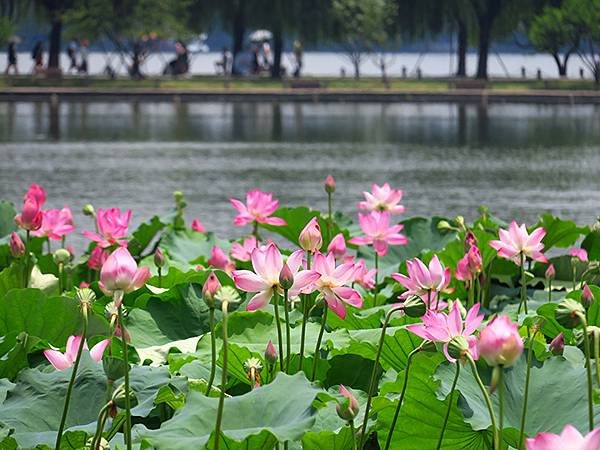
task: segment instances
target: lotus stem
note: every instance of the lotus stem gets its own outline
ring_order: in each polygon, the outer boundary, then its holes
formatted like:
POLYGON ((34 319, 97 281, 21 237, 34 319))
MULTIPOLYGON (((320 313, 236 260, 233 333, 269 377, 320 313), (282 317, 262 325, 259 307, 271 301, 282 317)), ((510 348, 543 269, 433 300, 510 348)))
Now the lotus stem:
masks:
POLYGON ((352 439, 352 450, 357 450, 356 439, 356 433, 354 424, 354 420, 349 420, 348 423, 350 428, 352 439))
MULTIPOLYGON (((410 352, 407 358, 407 362, 404 374, 403 384, 398 403, 390 427, 388 435, 386 439, 384 450, 389 450, 390 447, 394 429, 396 425, 405 395, 407 387, 409 371, 411 365, 412 359, 422 348, 422 344, 410 352)), ((364 441, 364 437, 360 439, 364 441)))
POLYGON ((223 314, 222 325, 223 355, 222 373, 220 394, 217 415, 215 430, 215 441, 214 450, 219 450, 221 427, 224 406, 225 392, 225 388, 227 381, 228 350, 228 301, 222 301, 222 312, 223 314))
MULTIPOLYGON (((298 371, 301 371, 303 367, 303 359, 305 346, 306 326, 310 314, 308 310, 309 304, 309 295, 302 295, 302 299, 303 317, 301 328, 301 336, 299 358, 299 366, 298 371)), ((306 253, 307 269, 310 270, 311 264, 311 254, 307 251, 306 253)))
POLYGON ((130 371, 128 356, 128 346, 126 338, 126 332, 123 320, 123 307, 121 303, 118 308, 118 317, 119 327, 121 331, 121 335, 123 358, 125 365, 124 379, 125 399, 125 433, 127 450, 131 450, 132 446, 131 437, 131 411, 130 390, 129 369, 130 371))
POLYGON ((31 257, 29 248, 30 248, 31 235, 29 230, 27 230, 26 233, 26 248, 25 265, 24 284, 24 288, 27 288, 29 284, 30 273, 30 269, 29 269, 31 257))
POLYGON ((375 275, 374 298, 374 304, 377 305, 378 286, 379 266, 379 255, 375 250, 375 255, 374 259, 375 269, 376 270, 375 275))
POLYGON ((518 309, 518 314, 520 314, 522 305, 524 309, 525 314, 528 314, 527 301, 526 285, 525 276, 525 257, 523 253, 521 253, 520 258, 520 280, 521 284, 520 291, 520 301, 518 309))
MULTIPOLYGON (((503 440, 503 433, 504 411, 504 378, 503 380, 504 370, 502 365, 498 366, 499 371, 498 382, 499 410, 499 417, 498 438, 501 447, 503 440)), ((526 409, 527 402, 524 400, 524 409, 526 409)), ((528 377, 526 380, 528 386, 528 377)))
POLYGON ((207 386, 206 395, 208 397, 212 388, 216 372, 216 347, 215 324, 215 309, 211 307, 209 310, 210 334, 211 336, 211 370, 207 386))
POLYGON ((598 386, 600 389, 600 333, 596 332, 593 333, 594 339, 594 357, 596 368, 596 374, 598 386))
POLYGON ((498 433, 497 423, 491 400, 486 388, 481 379, 478 372, 476 364, 471 355, 467 353, 466 357, 471 367, 473 374, 485 400, 488 410, 492 424, 493 433, 494 439, 494 450, 501 450, 501 444, 499 440, 498 433))
POLYGON ((527 409, 528 403, 529 387, 530 373, 532 364, 533 352, 533 339, 537 333, 534 333, 532 337, 528 327, 527 332, 529 341, 529 345, 527 359, 527 364, 525 382, 523 404, 520 423, 520 428, 518 446, 519 450, 521 450, 523 446, 524 440, 524 431, 526 419, 527 409))
POLYGON ((589 432, 593 431, 594 427, 593 400, 592 383, 593 385, 592 378, 591 364, 590 353, 590 346, 587 329, 587 321, 584 315, 580 315, 580 318, 583 324, 584 338, 584 349, 586 360, 587 387, 588 405, 588 418, 589 432))
POLYGON ((548 302, 551 302, 552 300, 552 280, 550 279, 548 279, 548 302))
POLYGON ((158 282, 159 288, 162 288, 162 268, 160 267, 157 268, 158 274, 158 282))
POLYGON ((313 366, 312 370, 311 381, 314 381, 316 377, 317 368, 320 355, 320 349, 323 335, 325 328, 328 309, 327 304, 324 304, 324 309, 322 317, 322 321, 315 349, 313 361, 313 366))
POLYGON ((368 394, 363 421, 361 428, 360 449, 363 446, 371 403, 375 388, 379 362, 386 332, 387 327, 393 313, 402 309, 401 306, 390 310, 385 317, 377 348, 377 350, 373 368, 371 374, 369 386, 367 394, 368 394))
POLYGON ((284 288, 284 309, 286 325, 286 365, 285 363, 286 373, 289 374, 290 372, 291 345, 291 331, 289 315, 289 309, 288 290, 284 288))
POLYGON ((60 450, 62 437, 65 427, 72 391, 81 357, 84 346, 87 330, 88 321, 86 313, 83 316, 83 325, 82 336, 79 345, 76 358, 72 367, 72 372, 67 390, 61 419, 55 443, 55 450, 60 450))
POLYGON ((328 192, 328 210, 327 231, 327 241, 329 242, 331 239, 333 231, 333 216, 332 197, 332 193, 328 192))
POLYGON ((109 401, 100 411, 98 418, 97 426, 95 434, 92 439, 91 444, 91 450, 99 450, 100 444, 102 439, 102 435, 107 416, 108 416, 108 410, 112 405, 112 401, 109 401))
POLYGON ((453 395, 456 387, 460 372, 460 361, 455 362, 456 368, 455 376, 453 382, 449 395, 449 401, 447 409, 445 415, 444 420, 437 445, 435 450, 440 450, 442 445, 443 440, 449 417, 452 408, 453 402, 453 395))
POLYGON ((274 307, 276 326, 278 338, 279 361, 280 365, 280 371, 283 371, 284 365, 283 342, 281 325, 279 313, 279 300, 278 302, 279 297, 278 293, 274 290, 274 307))

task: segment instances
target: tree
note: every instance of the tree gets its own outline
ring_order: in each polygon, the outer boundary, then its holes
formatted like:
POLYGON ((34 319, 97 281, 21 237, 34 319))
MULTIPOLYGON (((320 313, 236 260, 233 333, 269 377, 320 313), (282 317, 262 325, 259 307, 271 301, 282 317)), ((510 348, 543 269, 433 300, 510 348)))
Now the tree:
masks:
POLYGON ((372 52, 375 47, 383 45, 390 38, 390 32, 397 12, 395 3, 388 0, 333 0, 333 12, 336 25, 336 34, 340 39, 346 56, 353 66, 355 79, 360 77, 360 67, 366 55, 372 52))
POLYGON ((535 49, 542 52, 550 53, 556 62, 558 68, 559 76, 564 77, 567 75, 567 64, 570 56, 578 49, 580 41, 580 33, 578 28, 568 13, 568 8, 546 7, 541 15, 535 17, 529 29, 528 37, 535 49))
POLYGON ((0 45, 4 45, 9 41, 15 30, 15 25, 26 13, 29 8, 29 0, 0 0, 0 45))
POLYGON ((577 51, 584 64, 589 68, 594 77, 596 84, 600 84, 600 0, 569 0, 565 3, 566 15, 572 20, 574 25, 580 33, 580 39, 577 51))

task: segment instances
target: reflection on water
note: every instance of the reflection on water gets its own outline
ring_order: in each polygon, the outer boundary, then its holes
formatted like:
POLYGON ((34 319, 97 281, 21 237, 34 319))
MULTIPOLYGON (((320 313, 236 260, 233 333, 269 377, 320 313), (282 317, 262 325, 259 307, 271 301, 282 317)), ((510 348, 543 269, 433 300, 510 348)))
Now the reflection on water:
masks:
POLYGON ((198 216, 211 228, 235 236, 231 222, 234 211, 227 201, 230 196, 241 197, 251 186, 273 191, 285 204, 306 204, 323 209, 326 205, 321 181, 332 172, 338 181, 335 206, 352 215, 361 192, 373 182, 387 181, 404 189, 408 215, 431 214, 475 216, 478 205, 487 204, 501 217, 533 221, 540 212, 549 211, 590 224, 600 212, 600 108, 592 106, 472 105, 442 104, 174 103, 0 103, 0 197, 17 201, 32 180, 48 189, 51 206, 72 205, 75 210, 91 200, 96 206, 131 207, 138 222, 156 212, 163 213, 171 207, 171 193, 178 188, 187 192, 190 216, 198 216))

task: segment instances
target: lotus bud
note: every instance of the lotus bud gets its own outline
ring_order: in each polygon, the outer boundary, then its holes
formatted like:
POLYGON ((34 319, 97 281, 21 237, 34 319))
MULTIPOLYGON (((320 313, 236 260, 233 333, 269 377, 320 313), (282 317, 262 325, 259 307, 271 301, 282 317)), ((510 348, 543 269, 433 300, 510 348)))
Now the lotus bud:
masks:
POLYGON ((305 250, 305 251, 314 252, 320 249, 323 243, 320 227, 317 218, 313 217, 304 228, 301 232, 299 236, 299 241, 301 248, 305 250))
POLYGON ((85 216, 95 217, 96 214, 93 205, 89 204, 86 204, 83 208, 83 210, 82 211, 85 216))
POLYGON ((214 272, 211 272, 203 286, 202 291, 202 295, 205 302, 209 308, 215 308, 215 296, 222 286, 214 272))
POLYGON ((16 232, 12 232, 10 239, 10 251, 12 256, 16 258, 22 257, 25 253, 26 249, 24 243, 16 232))
POLYGON ((458 215, 458 216, 455 217, 455 221, 457 225, 459 228, 460 229, 466 230, 466 226, 465 221, 463 216, 458 215))
POLYGON ((420 318, 426 313, 427 309, 426 304, 420 296, 410 295, 403 303, 403 310, 406 315, 410 317, 416 318, 420 318))
POLYGON ((467 314, 467 310, 459 299, 457 299, 452 302, 454 304, 455 302, 458 309, 463 320, 465 319, 467 314))
POLYGON ((327 251, 333 253, 335 258, 339 259, 343 258, 346 253, 347 249, 344 236, 341 232, 332 239, 327 248, 327 251))
POLYGON ((287 263, 284 263, 281 271, 279 277, 279 283, 282 289, 287 290, 289 290, 293 285, 294 281, 294 277, 287 263))
POLYGON ((582 304, 586 309, 590 307, 594 300, 594 296, 591 290, 587 284, 583 287, 583 289, 581 295, 580 300, 582 304))
POLYGON ((278 354, 276 349, 271 340, 269 340, 269 341, 266 348, 264 356, 265 356, 265 360, 270 364, 274 364, 277 362, 278 358, 278 354))
POLYGON ((349 421, 353 420, 359 413, 359 406, 358 402, 354 396, 342 385, 340 385, 340 394, 344 396, 343 401, 339 401, 336 406, 337 415, 344 420, 349 421))
POLYGON ((335 192, 336 186, 335 180, 333 176, 329 174, 326 178, 325 183, 325 191, 329 194, 331 194, 335 192))
POLYGON ((554 280, 556 276, 556 273, 555 268, 553 264, 549 264, 549 265, 545 272, 545 278, 548 280, 554 280))
POLYGON ((469 352, 469 344, 467 340, 464 336, 456 336, 451 339, 448 345, 448 349, 447 350, 449 355, 456 360, 460 360, 464 358, 469 352))
POLYGON ((477 273, 481 272, 482 268, 482 257, 480 252, 477 246, 473 246, 468 250, 467 256, 468 264, 470 269, 473 273, 477 273))
POLYGON ((160 248, 156 248, 156 250, 154 254, 154 263, 157 267, 162 268, 165 264, 165 257, 163 253, 160 248))
POLYGON ((181 191, 174 191, 173 194, 174 199, 176 203, 178 203, 183 200, 184 196, 183 192, 181 191))
POLYGON ((551 342, 549 346, 550 351, 555 355, 563 355, 565 343, 564 340, 564 335, 561 331, 551 342))
POLYGON ((564 299, 558 306, 555 312, 556 320, 564 327, 570 329, 576 328, 581 323, 582 317, 585 318, 585 309, 580 303, 572 299, 564 299))
POLYGON ((501 365, 505 367, 509 367, 513 365, 521 355, 524 347, 523 342, 518 332, 518 325, 514 323, 506 316, 497 316, 480 331, 479 338, 478 349, 480 354, 490 366, 496 366, 501 365))
POLYGON ((71 256, 68 250, 62 248, 57 250, 56 250, 53 255, 54 260, 56 264, 64 264, 62 265, 69 263, 71 260, 71 256))

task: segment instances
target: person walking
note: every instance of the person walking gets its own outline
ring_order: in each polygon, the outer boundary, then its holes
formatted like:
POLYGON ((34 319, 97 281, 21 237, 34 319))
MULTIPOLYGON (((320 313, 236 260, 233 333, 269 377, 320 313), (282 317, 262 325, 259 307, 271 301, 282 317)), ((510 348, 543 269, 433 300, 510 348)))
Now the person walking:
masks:
POLYGON ((35 45, 32 50, 32 54, 31 55, 34 62, 33 74, 39 74, 44 72, 43 62, 44 46, 42 41, 37 41, 35 45))
POLYGON ((78 71, 77 56, 78 48, 78 44, 77 39, 72 39, 69 43, 67 47, 67 55, 69 59, 70 63, 69 67, 67 72, 75 71, 76 72, 78 71))
POLYGON ((80 53, 80 57, 81 61, 78 67, 78 73, 86 75, 88 74, 88 69, 89 47, 89 40, 85 39, 81 42, 80 53))
POLYGON ((17 40, 16 38, 12 38, 9 42, 7 50, 7 66, 5 72, 6 75, 8 75, 11 68, 12 68, 15 75, 18 75, 17 60, 17 54, 16 50, 17 40))
POLYGON ((295 40, 293 44, 293 51, 295 63, 295 66, 293 74, 294 77, 297 78, 300 76, 303 65, 303 46, 299 40, 295 40))

